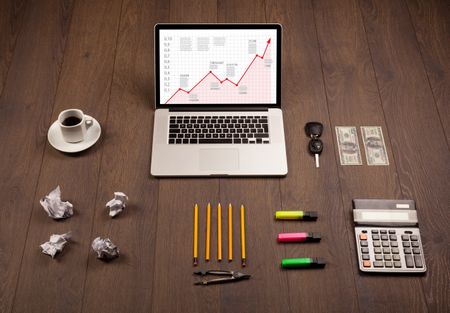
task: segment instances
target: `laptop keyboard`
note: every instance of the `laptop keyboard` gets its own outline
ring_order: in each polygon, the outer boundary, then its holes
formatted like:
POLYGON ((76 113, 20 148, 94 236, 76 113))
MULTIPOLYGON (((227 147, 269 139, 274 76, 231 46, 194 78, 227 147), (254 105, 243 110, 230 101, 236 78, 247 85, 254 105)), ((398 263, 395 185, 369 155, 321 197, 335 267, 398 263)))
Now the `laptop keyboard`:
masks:
POLYGON ((177 116, 169 116, 169 126, 168 143, 171 144, 269 144, 268 116, 189 116, 177 116))

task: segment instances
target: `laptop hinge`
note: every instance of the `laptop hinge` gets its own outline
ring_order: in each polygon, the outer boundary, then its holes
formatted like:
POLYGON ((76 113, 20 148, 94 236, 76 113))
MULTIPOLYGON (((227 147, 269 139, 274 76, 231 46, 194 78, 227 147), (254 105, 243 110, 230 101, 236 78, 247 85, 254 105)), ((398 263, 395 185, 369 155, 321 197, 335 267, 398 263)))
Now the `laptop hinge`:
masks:
POLYGON ((258 107, 252 106, 244 107, 246 106, 232 107, 207 107, 201 106, 203 107, 173 107, 169 108, 169 112, 178 112, 183 111, 181 112, 200 111, 216 112, 223 111, 232 111, 236 112, 243 111, 268 111, 268 107, 258 107))

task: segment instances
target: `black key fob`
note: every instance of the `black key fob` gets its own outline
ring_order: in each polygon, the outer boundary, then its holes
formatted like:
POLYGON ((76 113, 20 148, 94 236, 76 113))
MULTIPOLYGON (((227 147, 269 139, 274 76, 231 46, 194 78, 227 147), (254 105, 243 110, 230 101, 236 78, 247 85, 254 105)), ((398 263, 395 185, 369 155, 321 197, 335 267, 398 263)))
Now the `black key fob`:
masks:
POLYGON ((308 137, 313 138, 319 138, 321 135, 323 131, 323 126, 321 123, 317 122, 308 122, 305 126, 305 131, 308 137))

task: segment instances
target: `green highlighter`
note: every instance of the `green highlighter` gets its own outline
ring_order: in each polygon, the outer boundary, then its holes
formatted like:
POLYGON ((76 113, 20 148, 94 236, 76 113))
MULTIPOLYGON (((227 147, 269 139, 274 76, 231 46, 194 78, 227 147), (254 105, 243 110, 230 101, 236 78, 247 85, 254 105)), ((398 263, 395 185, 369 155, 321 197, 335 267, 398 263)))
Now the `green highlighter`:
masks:
POLYGON ((289 269, 318 268, 324 268, 326 264, 325 260, 322 258, 318 258, 314 257, 316 258, 292 258, 282 259, 281 263, 281 267, 285 269, 289 269))
POLYGON ((275 218, 278 220, 302 220, 313 221, 317 220, 319 214, 315 211, 276 211, 275 214, 275 218))

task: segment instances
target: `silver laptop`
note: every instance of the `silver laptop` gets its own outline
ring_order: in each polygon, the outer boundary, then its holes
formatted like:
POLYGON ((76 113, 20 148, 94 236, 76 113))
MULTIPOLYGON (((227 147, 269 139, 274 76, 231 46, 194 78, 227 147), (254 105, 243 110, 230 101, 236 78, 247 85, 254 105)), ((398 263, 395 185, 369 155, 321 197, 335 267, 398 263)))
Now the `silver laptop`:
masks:
POLYGON ((151 174, 155 176, 282 176, 287 174, 287 164, 283 120, 281 108, 281 25, 277 24, 156 24, 155 29, 155 87, 156 101, 151 168, 151 174))

